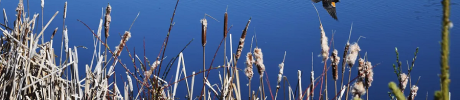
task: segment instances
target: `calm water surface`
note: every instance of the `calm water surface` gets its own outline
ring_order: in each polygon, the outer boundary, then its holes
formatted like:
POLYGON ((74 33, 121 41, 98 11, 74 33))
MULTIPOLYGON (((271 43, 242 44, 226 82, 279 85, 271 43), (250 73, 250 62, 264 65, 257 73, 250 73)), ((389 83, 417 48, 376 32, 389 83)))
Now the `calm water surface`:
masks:
MULTIPOLYGON (((249 51, 250 39, 257 32, 258 47, 263 49, 265 63, 272 92, 275 92, 277 74, 279 70, 277 65, 283 61, 284 50, 287 52, 284 72, 290 81, 291 85, 295 86, 297 79, 297 70, 303 70, 303 89, 309 82, 311 67, 312 53, 313 51, 315 76, 319 76, 323 67, 319 57, 320 51, 320 34, 318 17, 314 8, 309 0, 273 0, 255 1, 241 0, 223 1, 201 0, 184 0, 179 3, 174 20, 175 24, 172 30, 166 54, 168 61, 180 52, 188 41, 195 39, 184 52, 185 61, 188 75, 193 71, 200 71, 202 67, 201 27, 200 20, 206 13, 216 18, 220 23, 208 17, 208 42, 206 48, 206 66, 208 67, 222 37, 223 16, 228 6, 229 22, 234 27, 229 31, 232 35, 234 51, 236 50, 238 40, 249 18, 253 17, 250 25, 243 54, 249 51)), ((440 71, 440 41, 442 6, 439 0, 342 0, 337 6, 338 21, 333 20, 322 7, 320 3, 316 4, 325 30, 328 37, 332 38, 332 31, 336 31, 334 37, 335 43, 332 48, 337 48, 341 57, 350 31, 351 24, 353 23, 352 35, 349 41, 354 42, 361 36, 367 37, 360 39, 361 54, 367 53, 369 60, 374 64, 379 64, 375 69, 374 81, 369 91, 371 100, 389 99, 388 94, 388 81, 398 81, 392 66, 396 60, 394 50, 397 46, 403 66, 407 66, 406 61, 411 62, 415 48, 421 48, 412 73, 414 85, 417 78, 421 75, 417 99, 424 99, 428 92, 428 98, 433 98, 434 91, 440 89, 438 75, 440 71)), ((100 0, 81 0, 79 1, 68 1, 68 11, 66 24, 68 27, 71 45, 88 47, 88 49, 79 49, 79 56, 80 66, 90 63, 93 50, 93 44, 92 35, 86 27, 76 20, 78 19, 83 21, 95 31, 102 15, 102 9, 109 1, 113 8, 110 40, 111 46, 118 44, 121 34, 129 28, 136 15, 140 12, 139 17, 132 28, 132 38, 127 44, 130 51, 135 51, 140 56, 144 55, 153 60, 158 54, 169 27, 170 20, 176 1, 172 0, 138 0, 134 1, 120 0, 116 1, 100 0), (143 44, 145 39, 145 55, 143 44)), ((458 22, 460 22, 460 1, 452 0, 451 9, 451 19, 455 27, 451 31, 451 86, 452 98, 457 98, 460 87, 455 84, 460 84, 459 69, 456 65, 460 65, 460 47, 458 22)), ((49 20, 56 11, 60 11, 45 33, 52 33, 54 27, 62 28, 62 12, 64 1, 56 0, 47 0, 45 4, 44 19, 49 20)), ((11 21, 17 1, 2 1, 1 6, 6 10, 11 21)), ((40 13, 40 0, 30 0, 30 6, 31 14, 40 13)), ((249 81, 244 77, 240 77, 242 95, 246 98, 248 90, 245 84, 249 81)), ((332 98, 334 84, 329 70, 328 77, 328 85, 330 98, 332 98)), ((222 69, 211 71, 210 82, 219 84, 217 75, 222 69)), ((133 71, 133 66, 127 54, 124 50, 121 59, 133 71)), ((221 48, 213 66, 222 65, 223 52, 221 48)), ((197 76, 194 96, 197 96, 201 89, 201 78, 197 76)), ((127 77, 119 64, 116 68, 117 76, 127 77)), ((257 90, 259 77, 255 77, 252 82, 252 90, 257 90)), ((184 99, 186 91, 178 91, 178 98, 184 99)), ((356 76, 357 69, 352 67, 352 77, 356 76)), ((84 67, 80 67, 80 75, 84 76, 84 67)), ((179 84, 179 89, 185 89, 184 82, 179 84)), ((244 65, 241 61, 237 66, 243 70, 244 65)), ((172 73, 166 80, 174 81, 172 73)), ((270 97, 267 83, 266 88, 266 94, 270 97)), ((122 81, 118 79, 118 85, 122 88, 122 81)), ((60 44, 57 41, 54 46, 59 48, 60 44)), ((47 38, 52 34, 45 34, 47 38)), ((61 37, 60 33, 55 37, 61 37)), ((245 60, 245 56, 240 59, 245 60)), ((279 98, 283 98, 282 94, 279 98)))

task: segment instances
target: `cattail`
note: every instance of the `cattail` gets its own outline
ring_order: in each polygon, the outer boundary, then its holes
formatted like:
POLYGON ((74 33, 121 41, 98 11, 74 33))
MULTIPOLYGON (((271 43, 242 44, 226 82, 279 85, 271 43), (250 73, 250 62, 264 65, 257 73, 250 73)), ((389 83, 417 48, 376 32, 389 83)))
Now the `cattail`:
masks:
POLYGON ((207 25, 207 21, 204 17, 202 20, 201 18, 202 28, 202 46, 205 47, 207 41, 206 40, 207 25))
POLYGON ((403 74, 400 74, 400 90, 403 91, 405 90, 403 89, 405 89, 408 82, 408 77, 405 73, 401 73, 403 74))
POLYGON ((105 22, 105 38, 108 38, 109 34, 110 25, 111 21, 111 15, 110 14, 112 9, 109 3, 106 9, 105 22))
MULTIPOLYGON (((310 82, 311 80, 311 85, 309 86, 310 88, 311 97, 314 97, 314 87, 313 87, 315 83, 313 82, 315 82, 314 79, 314 72, 312 69, 311 73, 310 82)), ((313 100, 313 98, 311 99, 313 100)))
POLYGON ((357 80, 357 83, 356 81, 351 91, 354 97, 356 97, 356 96, 360 98, 362 94, 363 96, 366 92, 363 82, 361 80, 357 80))
POLYGON ((119 45, 117 46, 116 47, 115 52, 116 56, 119 56, 121 52, 126 44, 126 42, 130 39, 131 35, 132 34, 128 31, 125 31, 125 34, 123 36, 122 40, 121 40, 119 45))
POLYGON ((256 47, 254 50, 255 59, 255 63, 258 69, 259 75, 262 77, 265 70, 265 67, 263 63, 263 55, 261 49, 256 47))
POLYGON ((373 81, 373 75, 374 75, 372 66, 371 62, 369 62, 367 61, 365 65, 365 69, 366 79, 367 87, 368 89, 371 85, 373 81))
POLYGON ((235 59, 236 57, 236 61, 240 58, 242 50, 243 50, 244 44, 245 39, 248 27, 251 21, 251 18, 250 18, 245 28, 242 33, 239 43, 236 54, 235 59))
POLYGON ((284 62, 283 62, 279 64, 280 71, 279 71, 277 83, 277 85, 278 83, 277 88, 279 88, 279 85, 281 81, 284 69, 284 62))
POLYGON ((66 0, 64 7, 64 11, 63 15, 64 13, 63 18, 65 19, 66 18, 67 6, 67 2, 66 0))
POLYGON ((360 58, 358 60, 359 64, 358 65, 358 77, 359 75, 360 79, 364 79, 365 77, 366 76, 364 72, 365 68, 363 67, 365 67, 365 63, 364 59, 360 58))
POLYGON ((411 92, 408 98, 408 100, 414 100, 415 96, 416 97, 418 89, 419 89, 419 87, 415 85, 413 85, 411 89, 411 92))
POLYGON ((53 40, 54 36, 56 33, 58 29, 58 27, 56 27, 52 34, 51 39, 52 40, 53 40))
POLYGON ((223 28, 224 32, 224 39, 227 35, 227 30, 228 20, 228 16, 227 12, 225 12, 224 17, 224 30, 223 28))
POLYGON ((335 50, 332 52, 331 60, 331 64, 333 69, 332 73, 333 71, 333 78, 336 82, 338 79, 338 65, 340 61, 340 56, 339 58, 337 49, 333 49, 335 50))
POLYGON ((350 48, 350 52, 347 57, 347 61, 346 59, 348 66, 349 64, 350 68, 354 66, 352 65, 354 65, 358 55, 359 51, 361 51, 361 50, 358 44, 357 43, 353 43, 352 45, 351 43, 349 50, 350 48))
POLYGON ((254 59, 251 52, 248 52, 246 58, 246 63, 245 61, 246 66, 245 70, 245 74, 248 78, 250 81, 252 78, 254 73, 253 71, 253 67, 254 59))
POLYGON ((321 47, 322 51, 321 54, 322 52, 323 61, 326 61, 328 58, 329 54, 328 49, 329 51, 329 47, 327 41, 328 43, 328 39, 325 32, 324 31, 322 24, 320 24, 321 34, 321 47))

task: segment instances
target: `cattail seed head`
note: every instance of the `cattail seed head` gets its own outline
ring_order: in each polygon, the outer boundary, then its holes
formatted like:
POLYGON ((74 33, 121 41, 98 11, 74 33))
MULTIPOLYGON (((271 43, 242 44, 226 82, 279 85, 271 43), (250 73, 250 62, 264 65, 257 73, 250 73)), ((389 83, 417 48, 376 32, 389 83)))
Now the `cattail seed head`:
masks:
POLYGON ((242 50, 243 50, 244 44, 245 39, 248 27, 251 21, 251 18, 250 18, 245 28, 242 33, 239 43, 236 54, 235 59, 236 57, 236 61, 238 61, 239 57, 240 58, 242 50))
POLYGON ((121 52, 126 44, 126 43, 131 37, 131 33, 129 31, 125 31, 125 32, 122 39, 121 38, 120 43, 117 47, 116 45, 115 53, 117 57, 118 56, 122 53, 121 52))
POLYGON ((320 25, 321 33, 321 48, 322 50, 321 54, 322 52, 323 61, 326 61, 328 59, 329 53, 329 47, 327 41, 328 43, 328 37, 327 39, 326 33, 325 33, 322 25, 320 25))
POLYGON ((349 50, 349 46, 350 46, 349 42, 347 42, 344 50, 343 57, 343 59, 342 66, 343 64, 342 69, 342 74, 344 73, 346 66, 345 68, 345 64, 347 61, 347 53, 349 50))
POLYGON ((358 65, 358 77, 359 75, 360 79, 364 79, 365 77, 364 68, 365 70, 364 65, 365 67, 365 63, 364 59, 360 58, 358 60, 359 64, 358 65))
POLYGON ((56 27, 52 34, 51 39, 52 41, 58 29, 58 27, 56 27))
POLYGON ((255 59, 256 59, 255 63, 258 69, 259 75, 262 76, 263 76, 264 70, 265 72, 265 67, 263 63, 263 56, 262 52, 260 48, 255 48, 254 51, 255 59))
POLYGON ((336 82, 338 79, 338 65, 340 61, 340 57, 338 57, 338 53, 337 49, 334 49, 333 53, 332 51, 331 62, 333 64, 331 64, 333 68, 333 72, 332 70, 333 74, 333 78, 336 82))
POLYGON ((361 80, 357 80, 357 82, 355 82, 351 91, 354 97, 355 96, 356 98, 356 96, 360 97, 366 93, 366 90, 362 81, 361 80))
POLYGON ((66 18, 67 6, 67 2, 66 0, 64 7, 64 11, 63 15, 64 13, 63 18, 65 19, 66 18))
MULTIPOLYGON (((284 69, 284 62, 283 62, 279 64, 280 71, 279 71, 277 83, 279 84, 281 82, 284 69)), ((279 86, 280 85, 276 86, 279 87, 279 86)))
POLYGON ((366 78, 367 87, 368 89, 371 85, 373 81, 373 77, 374 73, 373 72, 373 68, 371 62, 366 62, 365 66, 365 70, 366 78))
POLYGON ((253 67, 254 59, 251 52, 248 52, 246 58, 246 63, 245 61, 246 66, 245 70, 245 74, 248 78, 250 81, 252 78, 254 73, 253 71, 253 67))
POLYGON ((400 86, 400 90, 402 90, 402 91, 406 88, 408 81, 408 77, 405 73, 401 73, 403 74, 400 74, 400 83, 401 81, 400 86))
POLYGON ((354 65, 358 55, 359 51, 361 51, 361 50, 358 44, 356 43, 352 43, 354 44, 351 44, 349 48, 350 52, 347 57, 347 63, 350 67, 350 68, 354 66, 352 65, 354 65))
POLYGON ((228 20, 228 16, 227 12, 225 12, 224 17, 224 39, 227 35, 227 30, 228 20))
POLYGON ((41 0, 41 8, 44 8, 44 0, 41 0))
POLYGON ((206 40, 207 25, 207 20, 204 18, 205 19, 201 19, 202 27, 202 46, 205 47, 207 41, 206 40))
POLYGON ((419 87, 415 85, 413 85, 411 89, 411 92, 408 98, 408 100, 414 100, 415 96, 416 97, 418 89, 419 89, 419 87))
POLYGON ((108 38, 109 34, 110 25, 111 21, 111 15, 110 14, 112 9, 110 5, 109 3, 106 9, 105 22, 105 26, 104 24, 105 28, 105 38, 108 38))

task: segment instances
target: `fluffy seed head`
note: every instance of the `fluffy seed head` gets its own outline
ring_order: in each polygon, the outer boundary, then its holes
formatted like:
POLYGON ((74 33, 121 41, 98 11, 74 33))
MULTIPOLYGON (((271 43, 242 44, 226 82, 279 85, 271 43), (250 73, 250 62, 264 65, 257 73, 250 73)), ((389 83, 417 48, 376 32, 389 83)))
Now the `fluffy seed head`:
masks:
POLYGON ((278 75, 278 79, 277 83, 279 84, 281 81, 284 69, 284 62, 280 63, 278 67, 280 68, 280 70, 278 75))
POLYGON ((259 75, 262 76, 263 76, 263 74, 265 70, 265 65, 263 63, 263 56, 262 52, 260 48, 256 48, 254 49, 254 53, 256 61, 257 62, 255 62, 258 69, 259 75))
POLYGON ((358 65, 358 74, 362 80, 364 77, 365 79, 365 75, 364 71, 365 67, 364 69, 365 63, 364 59, 360 58, 358 60, 359 64, 358 65))
POLYGON ((245 74, 248 78, 250 81, 252 78, 254 73, 253 71, 253 67, 254 59, 251 52, 248 52, 246 58, 246 63, 245 61, 246 66, 245 70, 245 74))
POLYGON ((241 53, 242 51, 244 46, 244 42, 246 37, 247 30, 251 21, 251 18, 250 18, 245 28, 242 33, 239 43, 237 51, 235 58, 236 58, 236 61, 238 61, 239 57, 240 59, 241 53))
POLYGON ((320 25, 321 33, 321 47, 322 51, 321 54, 322 52, 323 61, 326 61, 328 58, 329 54, 328 50, 329 52, 329 47, 327 41, 328 43, 328 39, 326 35, 322 26, 323 25, 320 25))
POLYGON ((415 96, 416 97, 418 89, 419 89, 419 87, 415 85, 413 85, 411 89, 411 92, 408 98, 410 100, 414 100, 415 96))
POLYGON ((365 94, 366 92, 366 90, 362 81, 361 80, 357 80, 353 86, 352 91, 351 91, 354 96, 359 96, 360 98, 360 96, 365 94))
POLYGON ((400 82, 401 86, 400 84, 400 89, 403 90, 406 88, 408 81, 409 80, 407 75, 405 73, 401 73, 403 74, 400 74, 400 80, 401 84, 400 82))
POLYGON ((367 61, 365 65, 365 69, 366 79, 367 87, 368 89, 371 85, 373 81, 373 74, 374 76, 373 68, 371 62, 369 62, 367 61))
POLYGON ((121 40, 119 45, 117 46, 115 50, 116 56, 118 56, 122 53, 121 52, 126 44, 126 43, 131 37, 131 33, 129 31, 125 31, 125 34, 123 36, 122 40, 121 40))
POLYGON ((354 66, 352 65, 354 65, 358 55, 359 51, 361 51, 361 50, 358 44, 356 43, 354 43, 350 45, 349 50, 350 52, 347 57, 347 64, 349 64, 350 68, 354 66))

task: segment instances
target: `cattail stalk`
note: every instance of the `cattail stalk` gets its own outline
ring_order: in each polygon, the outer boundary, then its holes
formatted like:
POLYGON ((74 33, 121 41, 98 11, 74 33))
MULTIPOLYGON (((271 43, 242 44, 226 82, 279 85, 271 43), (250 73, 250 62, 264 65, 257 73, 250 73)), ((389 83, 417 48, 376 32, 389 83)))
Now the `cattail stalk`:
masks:
POLYGON ((333 69, 332 74, 334 81, 335 85, 334 83, 335 88, 335 92, 333 93, 337 93, 337 88, 338 72, 338 65, 340 61, 340 57, 338 57, 338 53, 337 49, 334 49, 333 53, 332 51, 331 61, 331 65, 333 69))
MULTIPOLYGON (((206 78, 205 80, 206 75, 205 72, 206 72, 205 63, 205 51, 206 41, 207 43, 206 39, 207 25, 207 21, 204 17, 202 20, 201 18, 202 28, 202 38, 203 54, 203 84, 207 83, 206 82, 206 78)), ((206 89, 204 84, 203 86, 203 90, 202 93, 203 91, 202 95, 203 93, 202 97, 203 95, 203 100, 206 100, 206 89)))
POLYGON ((284 71, 284 62, 286 54, 286 50, 285 52, 285 56, 284 54, 283 62, 279 64, 280 71, 279 72, 278 76, 276 89, 275 98, 277 98, 278 91, 280 87, 280 82, 281 82, 284 71))
POLYGON ((246 63, 245 61, 246 67, 244 70, 245 70, 245 74, 248 78, 249 82, 248 84, 249 90, 248 88, 249 92, 249 99, 251 98, 250 94, 251 88, 251 81, 254 74, 253 69, 254 60, 253 56, 251 52, 248 52, 246 58, 246 63))
POLYGON ((313 60, 313 51, 312 53, 312 67, 311 65, 312 68, 310 80, 312 82, 309 84, 312 84, 308 87, 310 87, 311 99, 312 100, 313 100, 314 96, 314 81, 315 83, 314 79, 314 75, 313 60))
POLYGON ((263 75, 265 71, 265 66, 263 62, 263 54, 261 50, 261 48, 256 47, 254 50, 255 59, 255 63, 258 69, 258 71, 260 78, 260 85, 262 86, 260 86, 262 90, 262 94, 264 95, 261 95, 261 98, 264 98, 265 96, 263 82, 263 75))
MULTIPOLYGON (((361 51, 361 50, 358 44, 357 43, 353 43, 352 45, 351 43, 349 50, 350 48, 350 52, 347 57, 347 63, 349 66, 349 78, 348 83, 350 83, 351 77, 351 72, 352 68, 356 61, 359 51, 361 51)), ((347 89, 346 100, 348 100, 348 96, 350 87, 350 84, 348 84, 347 87, 348 87, 347 89)))
POLYGON ((373 74, 374 76, 373 68, 371 62, 367 61, 365 64, 365 68, 364 66, 365 70, 366 77, 365 84, 367 93, 366 97, 367 95, 367 100, 368 100, 369 94, 368 89, 369 91, 369 88, 371 85, 373 81, 373 74))
MULTIPOLYGON (((106 8, 105 20, 104 24, 105 23, 104 27, 105 31, 105 43, 103 44, 107 44, 107 41, 109 36, 109 32, 111 20, 111 14, 110 16, 112 8, 109 3, 106 8)), ((104 61, 106 65, 107 63, 107 52, 108 54, 107 49, 108 49, 106 46, 105 50, 104 54, 105 53, 104 57, 105 61, 104 61)))
POLYGON ((240 58, 242 50, 243 50, 245 40, 248 27, 251 21, 251 18, 250 18, 247 23, 245 28, 242 33, 239 43, 236 54, 235 58, 237 62, 239 58, 240 58))
POLYGON ((342 66, 342 73, 341 71, 342 76, 341 81, 341 85, 339 86, 343 86, 344 73, 346 68, 347 56, 349 49, 350 44, 349 42, 351 35, 353 24, 352 22, 350 30, 349 38, 345 46, 343 55, 342 66))

